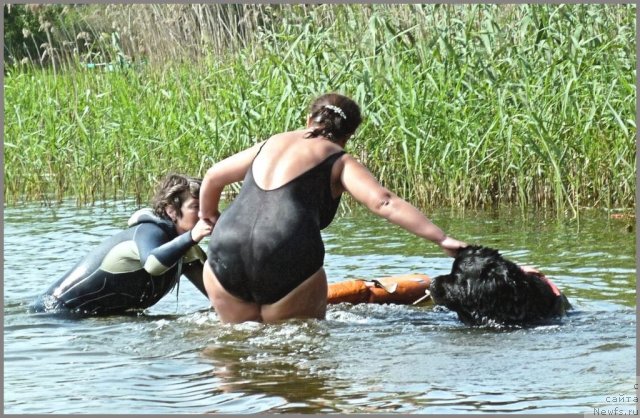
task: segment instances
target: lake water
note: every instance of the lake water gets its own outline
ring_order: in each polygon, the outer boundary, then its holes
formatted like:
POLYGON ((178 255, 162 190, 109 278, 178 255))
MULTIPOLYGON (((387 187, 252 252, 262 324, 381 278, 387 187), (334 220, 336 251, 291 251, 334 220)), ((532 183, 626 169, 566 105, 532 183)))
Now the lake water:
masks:
MULTIPOLYGON (((141 315, 74 320, 27 313, 27 305, 98 242, 123 227, 134 206, 130 201, 78 208, 69 203, 51 208, 33 205, 4 209, 4 413, 322 413, 594 413, 594 408, 636 410, 630 401, 636 380, 636 290, 635 233, 626 231, 631 221, 611 219, 600 211, 574 220, 558 220, 553 216, 506 211, 460 212, 439 211, 432 214, 433 220, 457 238, 497 248, 511 260, 540 267, 566 294, 576 309, 558 324, 525 329, 470 328, 460 323, 453 313, 432 306, 330 305, 326 321, 291 321, 274 325, 255 324, 223 325, 208 308, 208 301, 183 278, 180 288, 141 315)), ((324 233, 327 250, 326 267, 330 282, 359 277, 369 278, 419 272, 434 276, 449 271, 452 262, 434 246, 359 210, 341 215, 324 233)))

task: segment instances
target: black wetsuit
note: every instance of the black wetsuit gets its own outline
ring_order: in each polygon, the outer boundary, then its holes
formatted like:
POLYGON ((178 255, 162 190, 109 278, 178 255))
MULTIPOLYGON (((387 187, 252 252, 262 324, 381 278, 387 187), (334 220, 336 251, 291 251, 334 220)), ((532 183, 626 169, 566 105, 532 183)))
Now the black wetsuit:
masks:
POLYGON ((324 161, 276 189, 263 190, 255 182, 252 171, 253 163, 246 175, 240 193, 227 210, 223 212, 215 226, 208 248, 208 260, 220 284, 230 293, 244 300, 264 304, 271 304, 279 300, 320 269, 323 265, 325 252, 320 231, 329 225, 334 217, 341 198, 333 199, 331 191, 331 173, 334 162, 345 153, 341 151, 327 157, 324 161))
POLYGON ((140 210, 133 215, 129 221, 129 228, 107 239, 81 260, 60 279, 53 284, 32 306, 32 310, 36 312, 68 311, 91 314, 102 314, 119 313, 132 309, 143 309, 154 305, 178 283, 181 274, 185 274, 203 294, 207 295, 202 282, 202 269, 205 259, 204 251, 192 240, 190 231, 178 236, 173 223, 154 216, 150 210, 140 210))

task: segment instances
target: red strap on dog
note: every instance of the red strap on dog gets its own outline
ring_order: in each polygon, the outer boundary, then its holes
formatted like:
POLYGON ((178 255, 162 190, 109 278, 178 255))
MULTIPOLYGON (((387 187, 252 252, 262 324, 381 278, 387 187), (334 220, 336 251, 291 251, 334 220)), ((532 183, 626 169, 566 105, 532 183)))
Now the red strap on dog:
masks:
POLYGON ((559 296, 561 295, 561 293, 556 285, 549 279, 545 276, 541 276, 540 278, 546 282, 551 288, 554 294, 554 295, 559 296))

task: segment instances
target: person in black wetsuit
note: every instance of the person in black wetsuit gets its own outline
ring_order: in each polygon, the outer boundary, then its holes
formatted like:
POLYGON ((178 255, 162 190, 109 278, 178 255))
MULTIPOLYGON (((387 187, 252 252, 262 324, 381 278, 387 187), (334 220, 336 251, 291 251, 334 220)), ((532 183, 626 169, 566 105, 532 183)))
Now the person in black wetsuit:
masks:
POLYGON ((316 99, 311 106, 306 129, 277 134, 265 141, 215 164, 204 176, 200 197, 200 218, 214 226, 208 249, 208 259, 204 271, 204 284, 211 301, 222 322, 262 321, 270 322, 291 318, 325 318, 327 297, 327 279, 323 267, 325 251, 320 231, 330 223, 335 215, 342 193, 347 192, 373 212, 410 232, 438 244, 448 255, 453 256, 465 243, 449 237, 417 209, 382 186, 362 164, 344 152, 343 147, 362 121, 358 105, 347 97, 337 94, 327 94, 316 99), (224 186, 245 179, 238 196, 221 216, 217 208, 224 186))
POLYGON ((33 312, 70 312, 82 314, 116 314, 131 310, 141 310, 154 305, 176 285, 183 273, 206 297, 202 274, 206 256, 197 243, 211 233, 211 226, 198 218, 200 180, 171 173, 164 179, 153 200, 153 209, 142 209, 133 214, 128 222, 128 228, 107 239, 82 259, 61 278, 52 285, 31 307, 33 312))

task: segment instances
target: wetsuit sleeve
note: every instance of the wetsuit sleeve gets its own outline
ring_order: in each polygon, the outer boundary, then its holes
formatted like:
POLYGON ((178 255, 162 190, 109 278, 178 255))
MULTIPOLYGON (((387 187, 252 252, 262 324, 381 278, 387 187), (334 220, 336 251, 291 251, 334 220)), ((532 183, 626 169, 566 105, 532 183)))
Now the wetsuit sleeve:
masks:
POLYGON ((194 245, 185 257, 183 264, 183 273, 192 284, 204 295, 208 297, 203 280, 203 273, 204 263, 206 260, 206 256, 203 250, 198 245, 194 245), (195 256, 192 259, 191 255, 195 256))
POLYGON ((167 235, 162 229, 152 224, 143 224, 138 226, 133 238, 138 248, 141 263, 144 269, 153 276, 161 275, 174 266, 187 252, 196 242, 192 239, 190 230, 167 242, 167 235))

